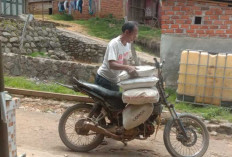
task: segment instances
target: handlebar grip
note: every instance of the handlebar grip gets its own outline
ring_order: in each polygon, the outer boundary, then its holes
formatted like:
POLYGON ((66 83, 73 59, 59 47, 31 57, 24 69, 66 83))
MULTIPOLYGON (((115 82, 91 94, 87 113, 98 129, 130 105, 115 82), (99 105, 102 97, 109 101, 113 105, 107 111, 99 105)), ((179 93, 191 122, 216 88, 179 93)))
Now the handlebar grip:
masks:
POLYGON ((157 60, 157 58, 154 58, 155 63, 159 62, 157 60))

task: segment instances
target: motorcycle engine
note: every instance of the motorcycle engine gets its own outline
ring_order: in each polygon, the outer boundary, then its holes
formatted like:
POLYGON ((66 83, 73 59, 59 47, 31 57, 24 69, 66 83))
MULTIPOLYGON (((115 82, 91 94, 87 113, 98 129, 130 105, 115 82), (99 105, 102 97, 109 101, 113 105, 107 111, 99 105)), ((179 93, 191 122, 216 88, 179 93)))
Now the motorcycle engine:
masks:
POLYGON ((148 137, 154 133, 155 129, 155 127, 153 123, 151 122, 147 122, 149 121, 145 122, 146 123, 142 124, 139 126, 140 134, 144 136, 144 137, 148 137))

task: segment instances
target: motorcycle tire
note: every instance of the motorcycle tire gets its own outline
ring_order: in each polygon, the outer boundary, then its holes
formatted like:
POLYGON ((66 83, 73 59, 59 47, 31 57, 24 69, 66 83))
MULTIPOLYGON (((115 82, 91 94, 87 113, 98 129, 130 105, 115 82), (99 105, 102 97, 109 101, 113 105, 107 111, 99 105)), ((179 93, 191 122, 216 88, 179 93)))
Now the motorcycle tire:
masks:
POLYGON ((164 131, 163 138, 165 146, 168 151, 172 156, 177 157, 201 157, 204 155, 208 148, 209 144, 209 134, 207 129, 204 123, 198 118, 192 115, 188 114, 181 114, 183 115, 179 115, 179 117, 186 131, 190 133, 190 137, 192 138, 196 138, 191 142, 188 142, 178 141, 178 136, 181 134, 175 133, 173 134, 178 134, 178 135, 177 135, 171 136, 171 130, 174 132, 176 132, 172 130, 173 127, 175 129, 177 126, 173 119, 169 120, 166 125, 164 131), (196 146, 198 141, 197 141, 201 134, 199 133, 201 130, 203 141, 202 139, 201 148, 194 154, 184 154, 187 152, 182 153, 178 152, 179 148, 176 148, 174 147, 178 147, 178 142, 180 142, 180 146, 182 150, 182 145, 187 150, 193 148, 194 148, 195 151, 195 144, 196 146), (192 124, 190 124, 194 126, 187 126, 187 123, 184 121, 187 121, 187 119, 192 121, 192 124), (172 143, 170 139, 172 137, 175 139, 172 141, 177 141, 172 143))
POLYGON ((67 120, 70 115, 76 111, 80 110, 81 109, 86 109, 90 112, 93 107, 92 105, 86 104, 77 104, 71 107, 70 107, 65 111, 60 119, 59 123, 59 127, 58 128, 60 137, 65 146, 66 146, 70 149, 77 152, 87 152, 95 148, 99 145, 100 145, 104 138, 104 135, 100 134, 97 134, 93 141, 90 144, 86 145, 78 146, 69 141, 69 140, 66 134, 65 129, 65 125, 67 120))

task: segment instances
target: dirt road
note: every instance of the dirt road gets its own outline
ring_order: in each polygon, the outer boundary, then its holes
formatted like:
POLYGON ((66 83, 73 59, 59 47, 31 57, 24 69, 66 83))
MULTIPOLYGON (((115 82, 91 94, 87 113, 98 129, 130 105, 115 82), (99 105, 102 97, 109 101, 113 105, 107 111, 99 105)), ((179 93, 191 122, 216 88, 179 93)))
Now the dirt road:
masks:
MULTIPOLYGON (((59 137, 57 128, 59 119, 62 114, 54 113, 47 113, 32 111, 27 111, 24 109, 18 109, 16 118, 17 130, 17 138, 18 154, 26 153, 28 157, 93 157, 104 157, 102 156, 111 157, 142 157, 140 156, 149 157, 168 157, 170 156, 166 150, 163 143, 162 136, 162 130, 159 131, 156 140, 152 137, 145 141, 140 141, 136 140, 128 143, 128 146, 124 146, 121 142, 117 142, 109 139, 105 139, 108 141, 108 145, 101 145, 96 149, 88 153, 79 153, 73 152, 64 146, 59 137)), ((218 136, 216 137, 211 137, 209 150, 205 156, 208 157, 232 157, 232 141, 231 137, 226 137, 218 136)))

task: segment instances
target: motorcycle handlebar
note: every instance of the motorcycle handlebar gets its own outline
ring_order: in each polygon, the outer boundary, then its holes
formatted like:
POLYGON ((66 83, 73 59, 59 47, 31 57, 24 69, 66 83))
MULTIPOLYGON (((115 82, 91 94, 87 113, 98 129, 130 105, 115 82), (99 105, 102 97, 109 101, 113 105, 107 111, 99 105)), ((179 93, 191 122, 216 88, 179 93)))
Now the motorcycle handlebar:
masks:
POLYGON ((155 67, 158 69, 162 68, 162 67, 165 62, 164 60, 162 63, 158 62, 157 58, 154 58, 155 63, 155 67))
POLYGON ((154 58, 155 64, 155 66, 158 70, 160 67, 160 65, 157 59, 158 58, 154 58))

